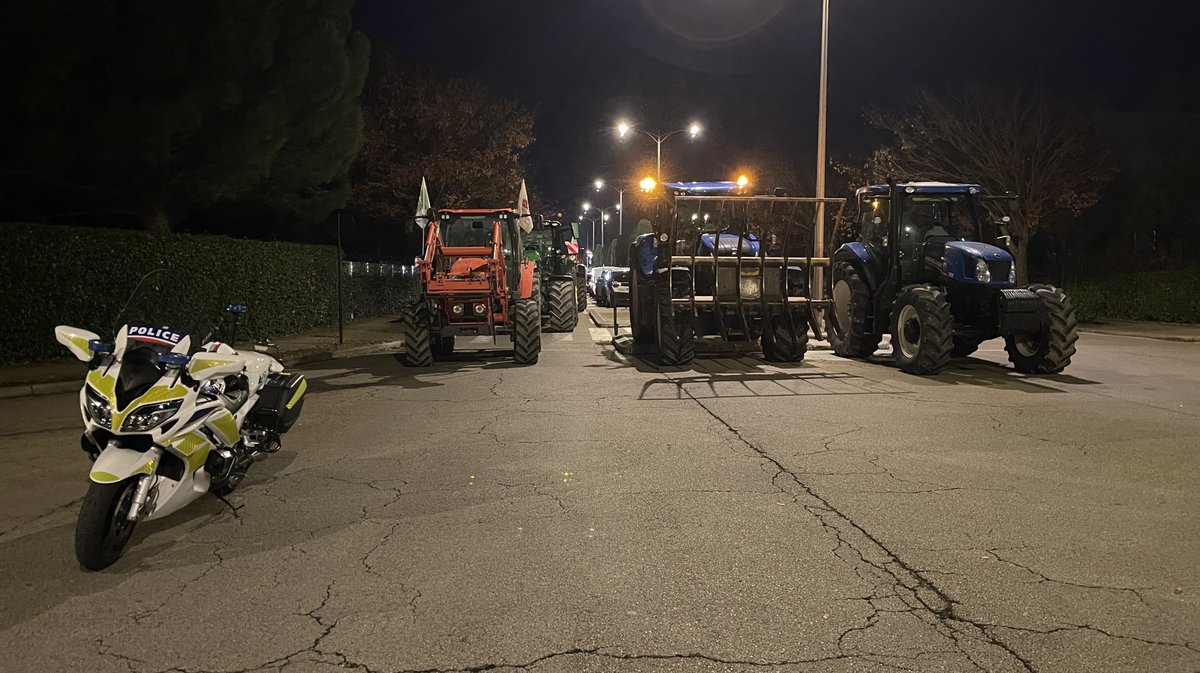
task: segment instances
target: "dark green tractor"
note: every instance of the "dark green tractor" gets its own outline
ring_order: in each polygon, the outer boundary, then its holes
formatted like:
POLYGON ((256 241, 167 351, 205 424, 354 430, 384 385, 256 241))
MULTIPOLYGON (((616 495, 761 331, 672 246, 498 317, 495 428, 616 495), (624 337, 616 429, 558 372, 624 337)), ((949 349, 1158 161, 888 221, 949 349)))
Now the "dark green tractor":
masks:
POLYGON ((856 193, 857 215, 834 252, 828 284, 831 308, 826 314, 829 342, 837 356, 867 358, 878 350, 883 334, 890 334, 894 360, 901 371, 916 374, 934 374, 946 367, 952 357, 969 356, 984 341, 1003 337, 1008 355, 1016 371, 1039 374, 1059 373, 1068 366, 1076 350, 1078 321, 1070 300, 1061 289, 1048 285, 1017 286, 1013 256, 1006 248, 1004 237, 985 236, 985 229, 997 223, 991 213, 1015 197, 988 197, 979 185, 932 182, 892 183, 859 188, 856 193))
POLYGON ((576 226, 551 219, 546 219, 524 238, 526 258, 537 263, 537 271, 534 276, 535 294, 540 297, 544 331, 555 332, 572 332, 578 323, 578 314, 586 308, 586 282, 583 266, 577 263, 578 250, 576 226))

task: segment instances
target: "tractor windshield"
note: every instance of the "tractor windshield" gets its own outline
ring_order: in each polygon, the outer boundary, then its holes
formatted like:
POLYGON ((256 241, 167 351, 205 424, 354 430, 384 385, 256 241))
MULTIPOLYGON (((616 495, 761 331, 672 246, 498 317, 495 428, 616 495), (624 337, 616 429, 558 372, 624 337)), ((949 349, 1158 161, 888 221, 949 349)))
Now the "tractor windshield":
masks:
POLYGON ((443 244, 449 247, 491 247, 496 218, 484 216, 464 216, 442 222, 440 231, 443 244))
POLYGON ((901 236, 920 242, 930 238, 953 239, 976 241, 980 240, 979 221, 974 205, 966 194, 918 194, 906 195, 901 224, 901 236))

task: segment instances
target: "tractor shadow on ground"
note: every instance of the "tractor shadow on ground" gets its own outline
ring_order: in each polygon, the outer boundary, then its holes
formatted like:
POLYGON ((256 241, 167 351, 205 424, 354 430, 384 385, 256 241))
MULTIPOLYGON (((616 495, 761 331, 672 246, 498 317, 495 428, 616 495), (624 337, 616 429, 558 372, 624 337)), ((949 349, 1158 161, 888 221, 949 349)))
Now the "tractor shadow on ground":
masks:
POLYGON ((408 367, 403 353, 382 353, 324 361, 296 368, 307 376, 309 394, 383 387, 397 387, 409 389, 435 388, 445 384, 440 379, 446 375, 475 370, 495 370, 523 367, 512 361, 511 351, 497 350, 464 350, 437 359, 431 368, 408 367))
MULTIPOLYGON (((1100 382, 1076 377, 1069 374, 1026 374, 1015 371, 1011 366, 975 357, 955 358, 946 369, 933 376, 911 376, 908 381, 915 384, 932 386, 963 385, 1021 391, 1031 393, 1063 393, 1068 391, 1052 385, 1067 386, 1100 385, 1100 382)), ((871 363, 899 371, 890 353, 878 353, 869 359, 871 363)))

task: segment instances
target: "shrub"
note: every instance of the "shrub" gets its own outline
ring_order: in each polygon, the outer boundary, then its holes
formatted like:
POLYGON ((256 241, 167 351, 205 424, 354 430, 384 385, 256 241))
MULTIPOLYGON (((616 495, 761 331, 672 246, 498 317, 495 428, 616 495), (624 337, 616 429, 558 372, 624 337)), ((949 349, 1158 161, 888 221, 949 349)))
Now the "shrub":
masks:
POLYGON ((1125 273, 1081 279, 1069 287, 1068 291, 1080 319, 1087 321, 1102 318, 1177 322, 1200 323, 1200 270, 1125 273))
MULTIPOLYGON (((110 337, 120 322, 145 321, 166 325, 191 333, 194 345, 229 316, 222 311, 228 303, 244 304, 250 309, 239 327, 239 337, 281 336, 337 321, 337 253, 335 247, 180 234, 154 235, 133 231, 24 224, 0 223, 0 266, 6 282, 0 301, 7 324, 0 332, 0 363, 53 359, 64 353, 52 336, 55 325, 70 324, 110 337), (132 301, 125 305, 141 279, 142 284, 132 301)), ((342 276, 346 317, 393 313, 415 290, 410 276, 359 274, 342 276)))

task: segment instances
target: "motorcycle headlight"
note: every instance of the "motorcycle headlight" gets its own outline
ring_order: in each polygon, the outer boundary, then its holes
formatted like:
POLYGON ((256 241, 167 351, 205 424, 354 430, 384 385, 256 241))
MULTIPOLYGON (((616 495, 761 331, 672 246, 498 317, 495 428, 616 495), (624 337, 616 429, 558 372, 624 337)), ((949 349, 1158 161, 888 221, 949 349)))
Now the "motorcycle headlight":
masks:
POLYGON ((122 426, 122 431, 131 432, 143 432, 156 427, 177 413, 182 404, 182 400, 172 400, 174 401, 142 406, 127 417, 122 426))
POLYGON ((992 279, 991 272, 985 260, 983 259, 977 259, 975 266, 976 279, 982 282, 990 283, 992 279))
POLYGON ((94 422, 106 429, 111 429, 112 414, 110 405, 107 399, 102 396, 90 387, 86 387, 86 391, 84 407, 87 416, 94 422))

